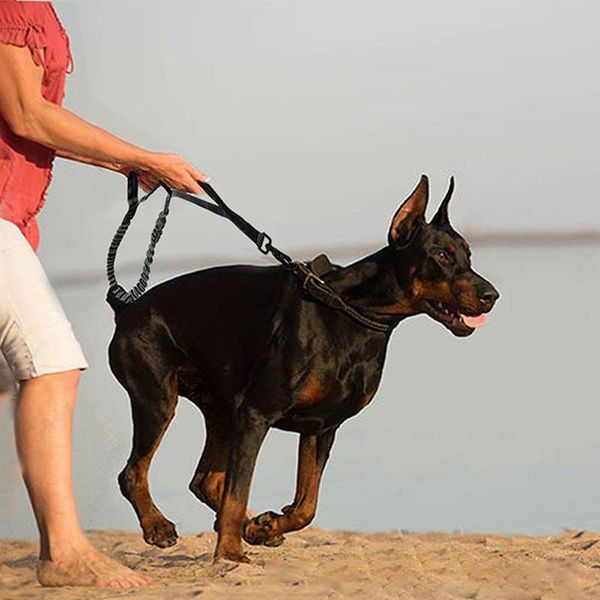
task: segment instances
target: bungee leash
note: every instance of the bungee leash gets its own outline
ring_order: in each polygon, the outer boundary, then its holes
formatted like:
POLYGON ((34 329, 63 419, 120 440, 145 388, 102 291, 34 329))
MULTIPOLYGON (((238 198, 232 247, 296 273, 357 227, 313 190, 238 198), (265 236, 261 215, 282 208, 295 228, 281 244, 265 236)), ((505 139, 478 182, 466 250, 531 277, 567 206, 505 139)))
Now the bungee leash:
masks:
POLYGON ((145 291, 148 284, 156 247, 162 235, 170 208, 172 197, 178 197, 229 220, 256 245, 260 252, 266 255, 270 254, 283 266, 295 274, 306 293, 318 301, 330 307, 343 312, 356 321, 371 329, 385 333, 391 330, 390 325, 369 318, 347 303, 340 295, 320 278, 333 268, 327 257, 322 254, 312 261, 307 263, 296 261, 273 245, 272 239, 268 234, 257 229, 225 203, 210 184, 198 180, 199 184, 214 204, 191 194, 174 189, 162 182, 140 198, 138 194, 138 176, 133 171, 128 174, 127 191, 128 209, 112 240, 108 251, 106 264, 109 287, 107 296, 126 304, 135 302, 145 291), (161 187, 167 192, 165 202, 153 228, 138 282, 128 291, 117 282, 115 271, 115 262, 118 249, 140 205, 161 187))

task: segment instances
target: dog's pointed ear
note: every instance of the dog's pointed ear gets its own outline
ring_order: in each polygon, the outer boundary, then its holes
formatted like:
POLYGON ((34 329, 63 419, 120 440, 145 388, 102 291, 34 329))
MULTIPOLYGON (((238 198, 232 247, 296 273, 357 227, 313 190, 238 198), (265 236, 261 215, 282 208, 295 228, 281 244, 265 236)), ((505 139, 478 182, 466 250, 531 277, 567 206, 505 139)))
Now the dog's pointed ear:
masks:
POLYGON ((448 206, 452 196, 454 189, 454 178, 453 175, 450 179, 449 187, 447 192, 431 222, 431 224, 440 227, 446 226, 450 226, 450 223, 448 211, 448 206))
POLYGON ((394 215, 388 234, 388 241, 391 246, 404 247, 408 245, 414 238, 418 230, 425 222, 425 211, 427 206, 429 191, 429 185, 427 175, 422 175, 420 180, 417 186, 407 199, 403 203, 394 215))

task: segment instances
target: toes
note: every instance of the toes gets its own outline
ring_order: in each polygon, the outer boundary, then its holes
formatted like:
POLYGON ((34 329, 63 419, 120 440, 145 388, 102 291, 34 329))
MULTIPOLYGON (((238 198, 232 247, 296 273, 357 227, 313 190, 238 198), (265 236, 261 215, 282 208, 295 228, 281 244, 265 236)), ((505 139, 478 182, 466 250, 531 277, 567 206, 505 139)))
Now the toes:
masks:
POLYGON ((125 589, 141 587, 152 583, 152 580, 132 572, 131 574, 109 579, 100 579, 96 584, 97 587, 116 589, 125 589))
POLYGON ((38 578, 41 585, 48 586, 89 586, 116 589, 126 589, 146 585, 152 581, 133 571, 92 547, 92 545, 79 550, 74 556, 60 562, 52 561, 39 561, 38 566, 38 578))
POLYGON ((252 519, 248 520, 244 523, 243 534, 244 540, 248 543, 254 545, 258 545, 277 546, 283 544, 283 536, 273 534, 274 522, 280 517, 275 512, 268 511, 257 516, 252 519))
POLYGON ((170 547, 176 544, 178 537, 175 526, 172 522, 166 520, 163 522, 159 522, 144 530, 144 540, 149 544, 162 548, 170 547))
POLYGON ((272 528, 272 522, 278 518, 277 514, 271 511, 266 512, 262 513, 253 519, 251 520, 257 524, 257 525, 267 527, 270 529, 272 528))

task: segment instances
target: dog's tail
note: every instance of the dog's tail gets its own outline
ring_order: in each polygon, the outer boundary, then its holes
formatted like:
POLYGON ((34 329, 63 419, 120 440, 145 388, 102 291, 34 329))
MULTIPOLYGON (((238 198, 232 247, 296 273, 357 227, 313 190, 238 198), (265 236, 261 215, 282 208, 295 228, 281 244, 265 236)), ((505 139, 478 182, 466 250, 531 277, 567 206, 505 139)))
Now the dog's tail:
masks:
POLYGON ((112 288, 107 291, 106 300, 108 304, 109 304, 115 313, 116 317, 127 304, 124 300, 120 299, 112 288))

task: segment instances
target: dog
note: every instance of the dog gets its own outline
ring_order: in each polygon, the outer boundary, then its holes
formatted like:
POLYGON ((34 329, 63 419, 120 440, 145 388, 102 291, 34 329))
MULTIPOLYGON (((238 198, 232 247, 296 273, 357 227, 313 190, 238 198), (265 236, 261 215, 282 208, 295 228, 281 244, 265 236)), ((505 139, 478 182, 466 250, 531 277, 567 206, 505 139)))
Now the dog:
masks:
POLYGON ((339 426, 371 403, 379 385, 391 331, 407 317, 424 313, 461 338, 472 334, 483 322, 499 297, 497 290, 471 268, 469 243, 451 227, 448 211, 454 180, 431 222, 425 220, 429 191, 428 178, 424 176, 392 218, 386 247, 348 266, 328 270, 321 278, 361 315, 388 326, 384 331, 370 328, 347 315, 308 296, 294 274, 283 267, 232 266, 212 268, 182 275, 152 288, 134 303, 110 302, 115 311, 116 328, 108 350, 111 370, 130 396, 134 431, 131 454, 118 480, 121 491, 134 508, 147 543, 166 548, 176 543, 176 529, 152 501, 147 478, 150 463, 174 415, 179 395, 187 398, 202 411, 206 424, 206 443, 189 489, 216 513, 215 528, 218 534, 214 559, 248 562, 241 542, 276 547, 287 533, 305 528, 315 516, 320 480, 339 426), (268 512, 252 517, 247 511, 251 481, 258 451, 270 427, 300 434, 295 499, 279 513, 268 512))

